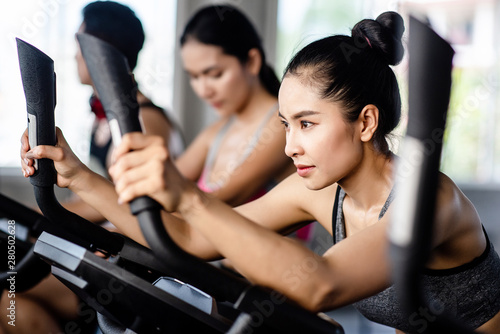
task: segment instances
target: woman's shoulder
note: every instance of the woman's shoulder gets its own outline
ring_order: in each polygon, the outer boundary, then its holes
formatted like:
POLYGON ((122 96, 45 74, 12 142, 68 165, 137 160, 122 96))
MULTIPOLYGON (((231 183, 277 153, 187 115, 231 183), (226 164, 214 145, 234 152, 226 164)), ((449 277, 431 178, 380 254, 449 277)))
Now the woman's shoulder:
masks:
POLYGON ((213 122, 200 131, 197 137, 198 140, 202 140, 210 146, 213 141, 217 135, 230 120, 230 117, 223 117, 213 122))
POLYGON ((440 172, 438 176, 438 185, 437 192, 438 208, 449 211, 449 214, 460 214, 464 210, 470 210, 474 206, 455 182, 448 176, 444 173, 440 172))
POLYGON ((449 177, 443 173, 439 173, 438 189, 436 201, 436 212, 435 216, 437 225, 435 231, 438 240, 437 244, 444 243, 460 238, 466 235, 482 235, 482 231, 480 218, 473 204, 461 190, 457 184, 449 177))

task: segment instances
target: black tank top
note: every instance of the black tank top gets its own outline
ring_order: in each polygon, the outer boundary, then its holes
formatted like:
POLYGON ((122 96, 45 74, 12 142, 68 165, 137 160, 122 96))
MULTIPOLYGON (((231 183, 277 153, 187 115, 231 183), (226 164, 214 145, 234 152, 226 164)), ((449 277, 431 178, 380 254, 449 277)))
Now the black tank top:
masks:
MULTIPOLYGON (((450 316, 475 329, 494 317, 500 310, 500 259, 489 239, 485 230, 487 246, 481 255, 470 262, 454 268, 439 270, 424 269, 421 276, 421 282, 427 303, 436 315, 444 312, 450 316)), ((421 333, 426 325, 429 313, 413 314, 409 317, 404 314, 398 300, 394 286, 390 286, 382 292, 352 304, 357 310, 370 320, 409 333, 421 333)), ((343 212, 343 203, 346 193, 338 186, 332 214, 332 231, 334 244, 345 238, 345 224, 343 212)), ((380 213, 379 219, 383 217, 393 199, 392 191, 380 213)))

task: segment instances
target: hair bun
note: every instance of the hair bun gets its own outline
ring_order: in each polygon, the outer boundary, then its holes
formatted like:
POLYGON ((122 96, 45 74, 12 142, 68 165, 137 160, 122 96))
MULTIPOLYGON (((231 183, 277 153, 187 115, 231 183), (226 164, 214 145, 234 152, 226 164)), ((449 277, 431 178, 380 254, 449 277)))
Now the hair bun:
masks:
POLYGON ((389 11, 381 14, 375 19, 377 20, 367 19, 363 20, 357 23, 352 30, 352 38, 364 38, 368 39, 370 46, 381 53, 389 65, 396 65, 403 59, 404 49, 402 42, 402 36, 405 30, 403 18, 396 12, 389 11))

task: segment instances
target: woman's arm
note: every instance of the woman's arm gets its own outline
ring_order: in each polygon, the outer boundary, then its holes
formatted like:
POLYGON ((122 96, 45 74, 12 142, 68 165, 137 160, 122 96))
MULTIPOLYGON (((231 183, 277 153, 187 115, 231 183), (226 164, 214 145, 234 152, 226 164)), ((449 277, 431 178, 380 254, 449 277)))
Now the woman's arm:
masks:
POLYGON ((169 144, 170 132, 172 128, 167 118, 163 113, 163 111, 157 108, 149 106, 145 106, 140 108, 139 116, 143 127, 143 132, 150 135, 155 135, 164 138, 167 148, 169 144))
POLYGON ((308 309, 315 311, 323 311, 346 305, 374 294, 389 286, 390 282, 389 261, 387 257, 387 242, 386 231, 387 223, 380 222, 355 235, 346 239, 329 250, 321 257, 294 240, 282 236, 240 215, 223 202, 208 194, 204 194, 194 188, 185 192, 179 207, 180 212, 187 222, 204 235, 224 257, 230 259, 235 268, 253 283, 265 286, 280 292, 308 309))
POLYGON ((200 233, 219 253, 228 258, 238 271, 255 283, 277 290, 311 310, 326 310, 346 304, 378 292, 389 285, 389 266, 387 254, 386 222, 380 222, 336 245, 321 257, 297 242, 281 236, 273 230, 282 230, 286 227, 312 218, 304 205, 304 197, 300 195, 299 178, 293 175, 261 199, 235 210, 212 195, 204 193, 193 184, 182 177, 170 161, 162 159, 161 147, 151 143, 151 139, 139 134, 126 135, 117 151, 117 163, 109 170, 116 183, 116 188, 122 201, 129 201, 138 196, 149 195, 163 205, 166 210, 171 212, 178 211, 192 228, 200 233))
MULTIPOLYGON (((86 203, 110 221, 123 233, 141 244, 146 245, 136 217, 131 214, 127 204, 118 204, 118 197, 112 183, 105 178, 93 172, 82 163, 74 154, 64 138, 61 130, 57 127, 57 141, 56 146, 37 146, 30 150, 27 129, 23 134, 21 141, 21 162, 24 176, 28 177, 34 173, 33 163, 35 159, 45 158, 53 160, 57 173, 57 186, 62 187, 68 187, 86 203)), ((163 218, 165 226, 175 242, 187 252, 205 259, 213 259, 220 256, 211 243, 202 235, 181 219, 163 211, 163 218)), ((154 137, 157 145, 164 148, 164 143, 160 137, 154 137)), ((165 150, 159 156, 169 151, 165 150)))
POLYGON ((73 194, 69 199, 64 201, 60 203, 65 209, 74 213, 78 215, 91 222, 98 224, 105 223, 106 219, 102 214, 80 198, 80 197, 73 194))

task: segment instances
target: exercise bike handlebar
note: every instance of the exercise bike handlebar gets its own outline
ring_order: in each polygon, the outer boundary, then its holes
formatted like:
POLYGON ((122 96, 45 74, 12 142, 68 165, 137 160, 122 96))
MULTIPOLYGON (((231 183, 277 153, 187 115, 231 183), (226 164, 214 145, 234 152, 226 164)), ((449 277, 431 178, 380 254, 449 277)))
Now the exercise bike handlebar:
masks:
POLYGON ((7 218, 20 222, 27 227, 28 227, 32 236, 37 237, 42 232, 38 226, 45 224, 46 220, 44 216, 32 209, 0 193, 0 213, 4 215, 7 218))
MULTIPOLYGON (((54 110, 56 103, 56 76, 54 70, 54 63, 52 59, 36 48, 20 39, 16 38, 21 76, 26 100, 28 121, 29 141, 30 147, 34 147, 38 145, 56 145, 56 135, 54 123, 54 110)), ((56 181, 56 176, 53 161, 48 159, 35 160, 35 172, 30 178, 30 182, 35 186, 52 186, 56 181)))
MULTIPOLYGON (((12 267, 8 266, 6 270, 0 272, 1 289, 8 289, 10 285, 13 276, 15 279, 16 291, 21 292, 25 291, 33 287, 50 273, 50 266, 38 257, 33 251, 33 245, 30 248, 20 261, 13 261, 12 267)), ((30 236, 36 237, 42 232, 41 228, 46 225, 47 221, 45 217, 35 211, 0 193, 0 212, 6 217, 13 220, 17 223, 20 223, 28 228, 30 232, 30 236)), ((18 251, 20 239, 13 237, 15 241, 14 247, 18 251)), ((29 241, 26 241, 26 247, 29 247, 29 241)))
MULTIPOLYGON (((410 17, 409 56, 409 108, 407 133, 402 143, 396 170, 396 195, 389 233, 394 282, 404 309, 409 316, 421 307, 427 307, 419 281, 419 275, 430 255, 432 235, 436 205, 436 197, 443 137, 451 88, 451 75, 454 52, 450 44, 435 33, 430 27, 413 17, 410 17)), ((471 332, 462 324, 458 324, 456 320, 439 314, 434 321, 430 321, 426 329, 426 333, 450 332, 463 334, 471 332)))
MULTIPOLYGON (((54 111, 56 103, 56 95, 54 65, 53 60, 35 47, 18 38, 16 38, 22 82, 27 104, 28 126, 30 148, 39 145, 56 145, 56 138, 54 111)), ((104 229, 63 208, 59 203, 54 193, 54 187, 57 175, 53 161, 48 159, 39 159, 35 161, 35 173, 30 177, 30 181, 34 187, 35 198, 42 212, 47 219, 56 223, 64 229, 72 233, 76 239, 80 239, 79 244, 87 248, 113 254, 119 251, 123 245, 123 238, 104 229)))
MULTIPOLYGON (((91 35, 79 33, 77 38, 90 75, 105 111, 110 124, 113 141, 118 144, 123 134, 142 130, 139 120, 139 108, 136 98, 137 88, 130 73, 128 62, 122 53, 110 44, 91 35)), ((131 212, 137 216, 143 233, 148 243, 157 256, 176 272, 178 278, 194 285, 220 299, 235 301, 248 285, 245 280, 237 279, 229 274, 218 270, 211 265, 183 251, 170 237, 164 228, 160 212, 162 207, 151 198, 145 196, 134 199, 130 204, 131 212)))

